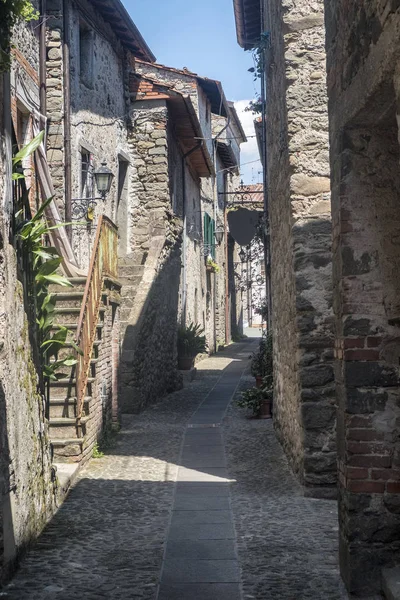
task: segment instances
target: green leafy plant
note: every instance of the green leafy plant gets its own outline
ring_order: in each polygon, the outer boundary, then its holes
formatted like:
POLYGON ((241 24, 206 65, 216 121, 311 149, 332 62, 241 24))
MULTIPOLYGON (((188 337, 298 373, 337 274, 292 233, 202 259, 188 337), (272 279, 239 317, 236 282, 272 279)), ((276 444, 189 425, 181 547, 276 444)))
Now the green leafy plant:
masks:
POLYGON ((208 268, 209 267, 211 269, 216 273, 218 273, 220 269, 217 263, 210 257, 208 257, 206 263, 208 268))
POLYGON ((177 343, 178 349, 178 353, 179 357, 192 358, 207 351, 207 345, 204 333, 204 331, 199 324, 195 324, 191 323, 188 327, 180 327, 178 330, 178 339, 177 343))
MULTIPOLYGON (((45 211, 53 198, 49 198, 40 208, 34 217, 24 222, 19 226, 17 234, 21 244, 21 250, 27 261, 30 271, 28 295, 35 314, 42 367, 44 376, 50 380, 56 380, 64 375, 57 372, 63 367, 70 367, 76 365, 76 359, 71 355, 58 361, 58 351, 69 343, 77 352, 81 351, 72 340, 66 341, 70 332, 66 327, 55 324, 55 296, 48 291, 51 284, 56 284, 66 287, 71 287, 69 280, 57 272, 62 261, 56 248, 45 246, 42 240, 54 230, 67 224, 64 223, 49 227, 45 219, 45 211), (52 335, 51 333, 57 326, 58 330, 52 335)), ((13 158, 13 174, 18 173, 17 169, 22 161, 36 150, 43 139, 44 132, 41 132, 26 146, 19 151, 13 158)), ((20 217, 21 212, 16 214, 16 218, 20 217)))
POLYGON ((260 412, 261 406, 265 398, 264 391, 260 389, 253 387, 241 393, 241 397, 236 401, 237 406, 241 408, 250 409, 255 416, 260 412))
POLYGON ((253 47, 251 51, 253 56, 254 63, 254 67, 247 70, 254 74, 254 81, 262 77, 265 67, 265 52, 270 46, 270 32, 263 32, 260 36, 258 43, 253 47))
POLYGON ((38 19, 40 15, 38 11, 35 10, 32 4, 29 0, 0 0, 0 73, 9 70, 10 66, 10 43, 12 28, 18 20, 23 20, 27 22, 38 19))
POLYGON ((262 105, 263 107, 261 96, 259 96, 253 100, 251 100, 244 110, 246 112, 250 112, 256 114, 261 114, 262 112, 262 105))
POLYGON ((272 388, 273 380, 273 362, 272 333, 264 333, 260 341, 258 350, 252 354, 251 369, 251 374, 255 377, 262 377, 265 382, 265 385, 269 384, 272 388))
POLYGON ((93 448, 92 454, 92 458, 97 459, 99 459, 104 457, 104 452, 100 450, 99 446, 100 445, 96 442, 93 448))

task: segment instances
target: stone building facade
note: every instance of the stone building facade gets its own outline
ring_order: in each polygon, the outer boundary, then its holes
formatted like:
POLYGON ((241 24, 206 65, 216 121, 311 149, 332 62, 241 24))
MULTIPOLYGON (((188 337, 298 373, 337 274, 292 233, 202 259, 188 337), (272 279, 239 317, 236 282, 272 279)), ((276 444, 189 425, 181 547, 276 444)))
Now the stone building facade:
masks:
POLYGON ((328 124, 325 65, 324 5, 321 0, 312 3, 250 0, 234 0, 239 44, 246 49, 256 48, 264 62, 260 64, 266 92, 265 137, 266 170, 271 256, 272 322, 274 345, 274 420, 277 433, 295 471, 304 485, 306 494, 329 498, 336 494, 336 416, 333 362, 333 335, 331 233, 328 124))
MULTIPOLYGON (((131 174, 128 208, 128 246, 120 255, 121 279, 123 284, 122 337, 122 352, 120 374, 120 391, 123 411, 136 411, 153 398, 180 385, 177 363, 176 338, 178 324, 198 323, 204 329, 210 352, 214 351, 218 343, 226 344, 226 274, 227 266, 225 241, 219 245, 213 240, 205 239, 205 222, 217 222, 224 229, 224 199, 221 195, 222 211, 218 208, 217 193, 219 182, 223 185, 227 178, 222 173, 226 163, 220 160, 214 150, 212 125, 214 113, 220 113, 223 128, 227 123, 227 111, 235 112, 225 101, 220 83, 200 77, 193 73, 135 59, 128 79, 132 106, 129 139, 134 167, 131 174), (209 273, 206 263, 210 253, 221 268, 218 273, 209 273), (216 175, 219 168, 223 177, 216 175)), ((232 164, 237 170, 238 153, 232 164)))
POLYGON ((342 575, 350 591, 363 597, 381 589, 381 568, 399 563, 400 500, 399 423, 399 362, 400 348, 399 325, 399 247, 400 215, 398 202, 400 181, 399 176, 398 107, 399 89, 400 10, 396 2, 381 1, 350 3, 325 1, 326 35, 331 153, 333 243, 334 303, 336 326, 336 372, 338 407, 339 508, 340 520, 340 554, 342 575))

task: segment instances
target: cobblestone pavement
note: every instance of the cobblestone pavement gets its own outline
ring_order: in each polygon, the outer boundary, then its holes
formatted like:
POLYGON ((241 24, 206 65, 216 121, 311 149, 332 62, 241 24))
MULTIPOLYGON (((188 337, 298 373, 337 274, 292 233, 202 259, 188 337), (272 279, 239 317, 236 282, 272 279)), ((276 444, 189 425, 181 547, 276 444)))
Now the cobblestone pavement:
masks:
MULTIPOLYGON (((242 576, 243 598, 255 600, 344 600, 348 598, 339 575, 338 560, 338 532, 337 505, 335 501, 317 500, 304 497, 300 486, 291 472, 286 459, 276 438, 271 420, 244 419, 243 409, 238 409, 233 401, 223 425, 230 477, 236 481, 231 487, 232 504, 242 576)), ((251 386, 254 380, 245 374, 242 378, 239 390, 251 386)))
MULTIPOLYGON (((242 360, 245 367, 253 342, 248 341, 198 364, 198 378, 182 391, 169 395, 139 415, 125 416, 116 446, 104 458, 92 460, 82 472, 71 494, 24 560, 17 575, 0 596, 9 600, 131 600, 135 599, 156 600, 173 505, 183 437, 193 414, 218 381, 223 370, 232 362, 231 357, 242 360)), ((340 583, 337 565, 337 520, 335 503, 304 498, 275 439, 271 421, 247 420, 242 411, 232 406, 225 420, 223 430, 227 453, 229 478, 235 480, 231 487, 231 498, 243 587, 243 599, 306 600, 344 600, 346 596, 340 583)), ((182 600, 223 600, 218 596, 210 596, 204 583, 202 596, 173 596, 182 600)), ((240 384, 245 387, 251 383, 246 375, 240 384)))

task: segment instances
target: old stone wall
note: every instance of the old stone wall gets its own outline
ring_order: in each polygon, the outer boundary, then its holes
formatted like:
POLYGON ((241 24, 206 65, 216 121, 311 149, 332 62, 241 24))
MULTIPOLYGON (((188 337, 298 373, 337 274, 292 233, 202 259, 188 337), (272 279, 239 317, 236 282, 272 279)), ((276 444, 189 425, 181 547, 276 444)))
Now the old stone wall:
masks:
POLYGON ((331 244, 328 124, 325 73, 323 2, 276 2, 265 3, 268 35, 267 63, 268 181, 270 202, 275 390, 274 410, 276 430, 294 469, 306 487, 306 494, 328 496, 335 493, 336 473, 335 434, 335 408, 332 361, 333 351, 331 284, 331 244))
MULTIPOLYGON (((38 391, 39 382, 33 358, 22 286, 17 277, 17 262, 15 249, 12 244, 11 217, 13 211, 11 179, 11 90, 9 76, 4 74, 0 78, 0 302, 0 512, 0 582, 9 575, 24 547, 39 534, 55 509, 57 481, 51 466, 51 453, 45 416, 44 397, 38 391)), ((17 68, 22 79, 31 78, 32 73, 22 73, 25 64, 34 71, 37 67, 37 60, 33 59, 32 49, 36 44, 30 39, 31 31, 27 26, 19 39, 19 54, 22 59, 17 67, 13 66, 13 81, 17 68), (23 52, 25 39, 27 53, 23 52)))
POLYGON ((136 411, 158 396, 175 388, 177 381, 177 360, 176 337, 181 269, 181 241, 182 221, 174 216, 171 206, 169 165, 168 158, 168 111, 164 101, 151 103, 135 103, 132 113, 132 127, 129 140, 133 163, 129 201, 130 221, 132 225, 129 234, 129 251, 120 262, 120 273, 122 285, 121 335, 122 351, 120 370, 120 397, 122 410, 130 412, 136 411))
POLYGON ((399 63, 400 11, 396 4, 389 2, 334 3, 326 0, 328 85, 331 149, 334 290, 334 307, 336 322, 336 373, 338 404, 338 448, 339 470, 340 559, 342 575, 350 592, 362 597, 381 591, 381 568, 399 563, 398 547, 400 482, 398 429, 399 415, 399 358, 400 354, 399 319, 399 279, 400 253, 398 245, 400 214, 398 203, 400 184, 398 169, 400 155, 398 139, 398 101, 400 88, 397 67, 399 63))
MULTIPOLYGON (((71 175, 73 219, 83 221, 87 218, 85 212, 79 211, 73 199, 98 197, 93 173, 104 160, 114 175, 112 186, 104 201, 98 199, 87 227, 77 226, 73 227, 73 245, 82 268, 88 267, 97 218, 104 213, 114 221, 118 220, 119 201, 121 196, 120 183, 121 158, 129 165, 130 160, 127 141, 127 126, 128 114, 126 80, 127 64, 125 51, 109 25, 100 17, 91 3, 85 1, 78 4, 70 3, 68 7, 70 90, 71 150, 71 175)), ((48 157, 58 200, 64 215, 65 167, 64 153, 65 149, 64 113, 63 42, 65 38, 63 23, 59 18, 59 7, 56 0, 49 10, 47 38, 47 112, 49 120, 48 157)))

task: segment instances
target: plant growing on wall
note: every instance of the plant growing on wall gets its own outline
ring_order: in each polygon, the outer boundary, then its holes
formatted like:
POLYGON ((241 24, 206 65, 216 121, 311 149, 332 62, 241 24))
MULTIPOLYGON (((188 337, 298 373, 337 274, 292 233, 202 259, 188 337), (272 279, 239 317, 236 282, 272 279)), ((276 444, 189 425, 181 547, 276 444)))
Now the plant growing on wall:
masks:
POLYGON ((0 73, 9 70, 10 66, 10 41, 12 29, 15 23, 19 20, 24 20, 28 22, 39 18, 39 13, 34 8, 32 4, 29 0, 0 0, 0 73))
POLYGON ((220 269, 217 263, 210 257, 208 257, 206 263, 207 269, 215 273, 218 273, 220 269))
POLYGON ((270 32, 264 32, 260 34, 260 39, 257 44, 253 47, 251 51, 253 56, 254 63, 254 67, 247 70, 254 74, 254 82, 261 78, 264 72, 265 66, 265 52, 270 46, 270 32))
MULTIPOLYGON (((30 274, 28 295, 35 314, 41 363, 44 376, 49 380, 56 380, 63 375, 56 373, 64 366, 69 367, 76 364, 76 360, 72 355, 61 360, 57 360, 59 348, 66 347, 69 330, 65 327, 58 324, 58 330, 52 335, 52 331, 56 326, 54 321, 55 303, 55 296, 48 291, 51 284, 56 284, 66 287, 71 287, 71 283, 63 276, 57 273, 62 260, 56 248, 43 245, 43 238, 53 230, 66 225, 65 223, 49 227, 44 217, 45 210, 52 200, 50 197, 40 208, 34 217, 22 223, 18 230, 18 237, 21 243, 21 249, 26 259, 25 264, 29 265, 30 274)), ((19 179, 24 176, 18 172, 19 166, 24 159, 35 151, 43 140, 44 132, 41 132, 26 146, 19 151, 13 158, 13 180, 19 179)), ((70 341, 75 350, 80 351, 74 342, 70 341)), ((16 217, 21 216, 17 213, 16 217)))

